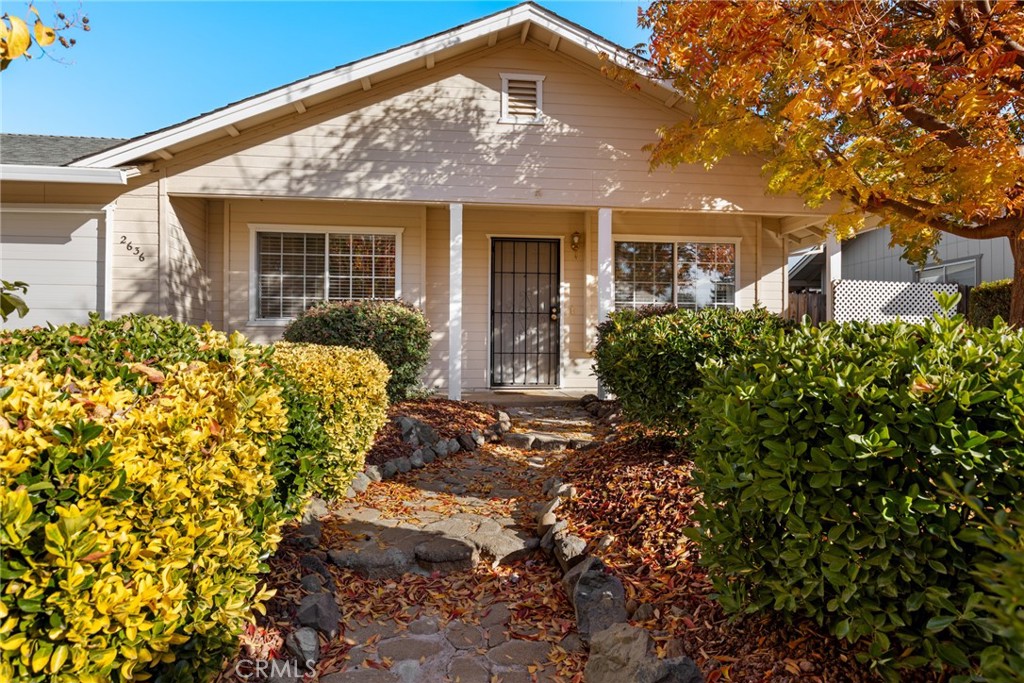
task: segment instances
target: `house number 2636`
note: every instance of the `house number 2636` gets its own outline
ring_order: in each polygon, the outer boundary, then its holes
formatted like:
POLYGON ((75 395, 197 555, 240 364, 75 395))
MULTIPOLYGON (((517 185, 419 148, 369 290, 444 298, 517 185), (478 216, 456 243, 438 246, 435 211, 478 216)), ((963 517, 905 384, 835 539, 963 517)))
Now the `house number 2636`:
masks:
POLYGON ((121 235, 120 240, 120 244, 125 245, 126 250, 133 255, 137 256, 138 260, 141 262, 145 261, 145 255, 139 247, 133 245, 132 241, 128 240, 125 235, 121 235))

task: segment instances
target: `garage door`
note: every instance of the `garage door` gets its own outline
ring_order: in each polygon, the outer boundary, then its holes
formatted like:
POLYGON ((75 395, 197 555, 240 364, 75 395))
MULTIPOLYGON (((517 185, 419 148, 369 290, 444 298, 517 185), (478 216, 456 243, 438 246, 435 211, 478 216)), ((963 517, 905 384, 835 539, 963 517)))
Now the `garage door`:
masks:
POLYGON ((0 210, 0 279, 11 281, 25 281, 30 287, 24 298, 31 310, 25 318, 12 317, 4 326, 11 328, 85 321, 90 311, 102 310, 103 250, 101 226, 104 214, 59 211, 6 209, 0 210))

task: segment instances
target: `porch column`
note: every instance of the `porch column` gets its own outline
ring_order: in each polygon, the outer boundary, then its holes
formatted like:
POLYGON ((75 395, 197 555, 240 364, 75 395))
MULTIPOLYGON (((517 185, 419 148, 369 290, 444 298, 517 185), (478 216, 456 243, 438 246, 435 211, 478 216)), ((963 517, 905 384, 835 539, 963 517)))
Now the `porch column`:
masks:
MULTIPOLYGON (((598 212, 597 249, 597 295, 598 325, 607 319, 614 305, 612 279, 613 270, 612 227, 612 210, 608 208, 600 208, 598 212)), ((598 395, 601 399, 605 399, 605 389, 599 382, 598 395)))
POLYGON ((448 397, 452 400, 461 400, 462 364, 462 304, 463 300, 462 283, 463 257, 463 204, 449 204, 450 219, 449 288, 449 352, 448 397))
POLYGON ((835 310, 833 281, 842 279, 842 247, 834 234, 830 233, 826 238, 825 249, 825 268, 823 285, 826 303, 826 320, 833 320, 835 310))

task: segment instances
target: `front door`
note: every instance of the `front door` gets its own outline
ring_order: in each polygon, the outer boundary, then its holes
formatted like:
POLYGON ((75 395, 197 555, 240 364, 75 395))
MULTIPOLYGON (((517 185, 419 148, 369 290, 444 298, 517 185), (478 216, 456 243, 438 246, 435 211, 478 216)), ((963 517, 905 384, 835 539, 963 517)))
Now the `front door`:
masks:
POLYGON ((498 387, 555 387, 559 382, 560 336, 560 244, 558 240, 540 239, 494 238, 491 244, 491 385, 498 387))

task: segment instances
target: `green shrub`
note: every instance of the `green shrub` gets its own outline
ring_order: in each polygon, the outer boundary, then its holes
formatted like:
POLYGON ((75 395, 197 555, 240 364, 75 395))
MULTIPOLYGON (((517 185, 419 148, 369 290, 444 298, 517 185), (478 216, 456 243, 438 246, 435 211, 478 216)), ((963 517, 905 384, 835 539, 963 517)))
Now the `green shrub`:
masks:
POLYGON ((902 323, 807 327, 761 339, 748 351, 703 367, 704 386, 691 404, 699 419, 693 440, 696 453, 693 478, 704 494, 693 535, 723 606, 730 611, 771 609, 811 617, 841 638, 868 643, 865 656, 885 669, 898 658, 905 667, 942 661, 961 668, 992 639, 975 617, 980 599, 971 572, 993 553, 968 535, 976 517, 953 490, 968 491, 980 501, 980 511, 989 516, 1024 505, 1024 335, 1007 327, 971 328, 960 318, 942 318, 917 326, 902 323))
POLYGON ((94 315, 87 325, 71 324, 55 328, 34 328, 2 332, 7 336, 0 341, 0 363, 12 363, 25 359, 34 353, 42 358, 50 372, 110 379, 118 378, 141 395, 148 395, 158 386, 141 379, 131 368, 136 362, 164 372, 180 363, 245 361, 261 366, 269 378, 280 387, 288 412, 289 429, 285 435, 266 446, 276 484, 275 498, 287 514, 296 514, 312 489, 317 489, 323 474, 321 459, 330 446, 330 441, 318 416, 316 398, 308 394, 270 362, 271 351, 266 347, 250 344, 238 333, 229 338, 206 325, 200 328, 164 317, 131 314, 114 320, 102 320, 94 315))
POLYGON ((411 397, 420 384, 422 374, 429 356, 430 340, 430 329, 425 317, 419 310, 402 301, 370 301, 328 302, 317 304, 300 314, 285 330, 284 339, 289 342, 341 346, 357 349, 372 349, 387 366, 391 373, 387 389, 389 400, 394 403, 411 397))
POLYGON ((282 342, 275 345, 274 360, 307 393, 316 397, 318 410, 332 446, 321 459, 323 479, 317 491, 332 499, 342 496, 355 474, 363 469, 365 455, 373 443, 375 434, 387 421, 387 386, 389 375, 387 367, 371 350, 309 344, 296 344, 282 342))
MULTIPOLYGON (((983 593, 979 606, 979 624, 994 635, 995 643, 981 651, 979 658, 981 676, 991 683, 1017 683, 1024 668, 1024 515, 1018 514, 1012 517, 998 514, 994 519, 985 517, 982 526, 967 536, 995 552, 995 559, 981 562, 974 573, 983 593)), ((980 501, 971 498, 971 505, 976 510, 980 508, 980 501)))
MULTIPOLYGON (((0 609, 0 680, 75 682, 123 681, 150 678, 160 681, 208 680, 237 646, 237 637, 250 615, 269 595, 258 586, 264 558, 277 546, 282 507, 273 500, 275 485, 266 449, 288 426, 279 390, 241 344, 207 333, 209 347, 224 351, 226 358, 145 364, 142 355, 119 354, 107 360, 99 354, 77 353, 94 339, 65 327, 29 334, 5 345, 4 352, 17 357, 0 365, 0 575, 3 579, 0 609), (12 350, 36 335, 45 343, 23 358, 12 350), (69 345, 70 357, 58 357, 61 336, 69 345)), ((124 350, 147 348, 124 339, 124 350)))
POLYGON ((648 309, 615 311, 598 329, 598 341, 595 354, 597 376, 619 400, 626 416, 651 428, 681 434, 690 428, 692 417, 689 408, 689 400, 702 383, 698 365, 710 359, 725 358, 747 347, 762 335, 772 333, 788 324, 779 317, 760 308, 748 311, 708 308, 695 312, 667 307, 652 307, 648 309))
POLYGON ((1005 321, 1009 320, 1010 314, 1012 281, 1008 279, 995 281, 983 283, 971 289, 969 296, 968 316, 971 323, 978 327, 991 327, 997 315, 1005 321))

